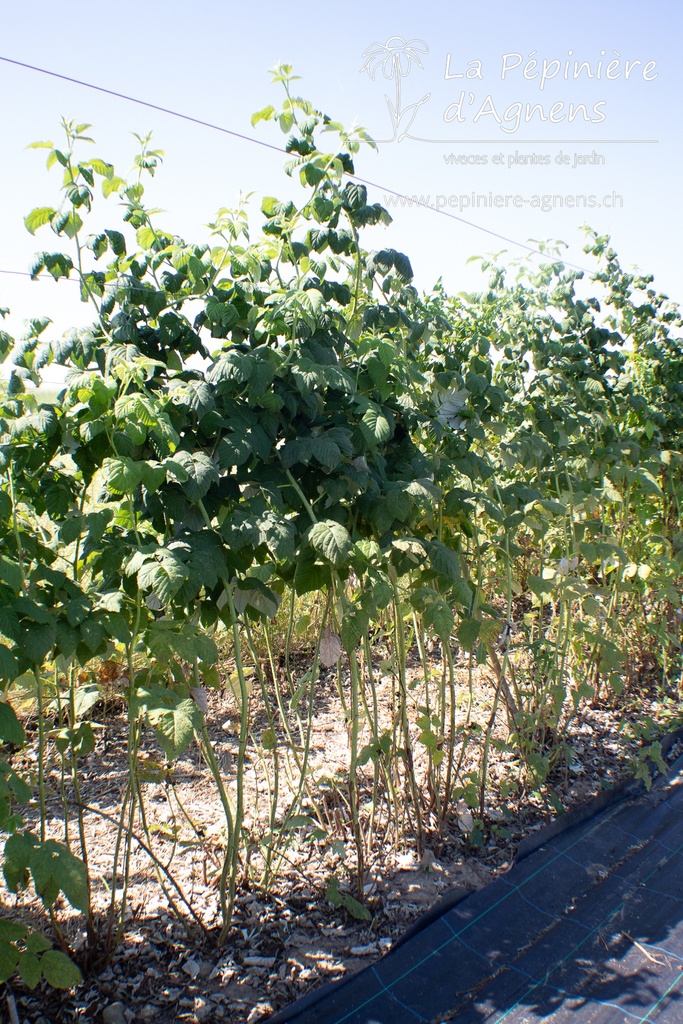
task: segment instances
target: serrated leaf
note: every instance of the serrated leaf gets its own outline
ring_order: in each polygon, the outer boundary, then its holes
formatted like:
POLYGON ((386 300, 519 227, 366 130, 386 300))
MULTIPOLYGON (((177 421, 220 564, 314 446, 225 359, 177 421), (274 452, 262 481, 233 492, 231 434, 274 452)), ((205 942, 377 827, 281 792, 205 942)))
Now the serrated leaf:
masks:
POLYGON ((202 380, 193 379, 186 381, 181 381, 171 389, 172 400, 177 404, 187 406, 200 417, 211 411, 215 405, 213 390, 210 384, 202 380))
POLYGON ((22 571, 20 565, 3 554, 0 554, 0 583, 6 584, 17 593, 21 593, 23 584, 23 580, 22 571))
POLYGON ((370 615, 365 609, 356 607, 351 613, 345 614, 341 626, 341 639, 344 649, 348 652, 355 650, 368 629, 370 619, 370 615))
POLYGON ((473 592, 469 584, 463 578, 459 578, 453 582, 450 591, 455 601, 464 607, 469 610, 472 604, 473 592))
POLYGON ((433 627, 437 635, 445 641, 448 641, 452 633, 454 625, 454 615, 452 610, 443 598, 437 597, 425 604, 423 612, 423 621, 427 627, 433 627))
POLYGON ((409 494, 403 490, 396 489, 389 492, 386 496, 387 509, 393 518, 403 522, 408 518, 412 506, 412 502, 409 494))
POLYGON ((20 952, 14 945, 4 940, 0 939, 0 983, 7 981, 14 973, 20 958, 20 952))
POLYGON ((372 445, 376 445, 387 441, 391 435, 391 426, 388 420, 379 407, 373 404, 365 411, 360 424, 360 429, 368 443, 372 445))
MULTIPOLYGON (((112 250, 116 256, 123 256, 126 252, 126 246, 125 237, 120 232, 113 230, 106 230, 105 233, 107 236, 112 250)), ((103 190, 104 192, 106 183, 103 183, 103 190)))
POLYGON ((505 623, 498 619, 486 619, 481 621, 480 626, 480 636, 482 643, 489 645, 500 642, 501 634, 504 634, 505 623))
POLYGON ((200 729, 202 725, 201 714, 195 702, 189 697, 183 697, 176 691, 155 685, 140 691, 138 697, 139 705, 144 712, 147 720, 154 730, 169 760, 175 760, 191 743, 196 729, 200 729))
POLYGON ((541 600, 546 600, 551 597, 555 588, 553 579, 548 579, 530 574, 527 577, 527 588, 541 600))
POLYGON ((22 630, 22 637, 19 645, 22 653, 33 665, 41 665, 45 658, 51 650, 56 640, 56 624, 51 621, 45 624, 31 623, 22 630))
MULTIPOLYGON (((111 177, 106 177, 102 183, 102 195, 106 198, 112 194, 119 191, 126 183, 124 179, 113 174, 111 177)), ((123 252, 125 252, 125 242, 124 244, 123 252)), ((121 255, 122 253, 117 254, 121 255)))
POLYGON ((429 554, 430 562, 434 570, 440 575, 452 580, 460 579, 461 573, 459 560, 456 553, 441 542, 433 541, 429 545, 429 554))
POLYGON ((480 621, 472 619, 463 619, 460 624, 457 631, 457 637, 464 649, 469 652, 473 650, 478 641, 480 629, 480 621))
POLYGON ((139 463, 141 478, 141 482, 149 494, 153 494, 159 488, 166 478, 166 467, 155 462, 148 461, 139 463))
POLYGON ((308 535, 308 540, 312 547, 321 554, 335 567, 339 567, 349 558, 352 548, 351 538, 347 530, 340 524, 332 520, 322 520, 310 528, 308 535))
MULTIPOLYGON (((0 679, 11 682, 19 676, 21 671, 19 662, 14 653, 8 649, 9 648, 0 642, 0 679)), ((5 689, 4 685, 1 689, 5 689)))
POLYGON ((337 444, 329 438, 324 436, 311 438, 311 453, 325 468, 332 470, 338 467, 342 460, 342 454, 337 444))
POLYGON ((257 544, 265 544, 275 559, 282 560, 292 558, 295 550, 296 534, 296 529, 293 523, 279 516, 269 510, 258 518, 255 524, 258 530, 257 544))
POLYGON ((36 987, 40 981, 42 974, 41 964, 37 956, 30 952, 24 952, 21 956, 18 965, 18 971, 19 975, 28 988, 32 989, 36 987))
POLYGON ((28 231, 33 235, 37 229, 50 222, 57 212, 54 208, 48 207, 40 207, 32 210, 24 219, 24 223, 28 231))
POLYGON ((392 542, 392 547, 401 552, 409 555, 416 564, 420 564, 427 556, 427 552, 423 544, 414 538, 400 538, 392 542))
POLYGON ((224 302, 215 297, 212 297, 207 300, 206 307, 206 312, 208 317, 211 322, 219 324, 225 329, 229 329, 235 325, 239 320, 240 316, 236 307, 228 302, 224 302))
POLYGON ((88 878, 84 863, 68 850, 66 846, 54 840, 48 840, 43 843, 36 844, 32 850, 29 864, 36 890, 47 907, 53 904, 61 890, 74 908, 83 911, 87 910, 89 901, 88 878))
POLYGON ((323 590, 331 584, 331 577, 329 567, 318 562, 313 551, 307 548, 297 559, 295 565, 294 588, 297 595, 323 590))
POLYGON ((219 659, 215 641, 190 623, 184 622, 179 624, 169 620, 160 620, 151 623, 145 634, 145 640, 154 657, 160 661, 166 663, 176 656, 182 660, 191 663, 196 659, 208 665, 213 665, 219 659))
POLYGON ((213 484, 218 482, 218 471, 211 458, 203 452, 193 452, 181 451, 174 452, 173 459, 166 464, 179 464, 187 475, 186 479, 181 484, 182 488, 191 501, 196 502, 203 498, 213 484))
POLYGON ((277 613, 281 597, 254 577, 249 577, 245 580, 240 582, 235 588, 233 597, 236 610, 241 614, 249 607, 269 619, 274 618, 277 613))
POLYGON ((251 457, 252 451, 251 446, 247 438, 236 434, 230 434, 220 440, 217 449, 220 468, 224 470, 243 465, 251 457))
POLYGON ((62 989, 72 988, 82 982, 82 975, 78 967, 63 953, 57 950, 49 950, 42 955, 40 962, 41 969, 46 981, 55 988, 62 989))
POLYGON ((28 929, 26 925, 5 919, 0 919, 0 941, 15 942, 24 939, 27 935, 28 929))
POLYGON ((409 283, 412 279, 414 275, 410 261, 408 257, 402 253, 394 252, 393 262, 397 277, 402 283, 409 283))
POLYGON ((23 727, 18 720, 12 707, 8 703, 0 702, 0 740, 4 743, 10 743, 18 747, 23 746, 25 739, 25 735, 23 727))
POLYGON ((320 372, 327 386, 334 390, 339 391, 345 394, 354 394, 356 389, 355 381, 341 367, 335 366, 325 366, 321 368, 320 372))
POLYGON ((140 465, 127 456, 120 458, 106 458, 102 467, 107 488, 114 494, 132 494, 141 482, 142 478, 142 470, 140 465))
POLYGON ((254 127, 260 120, 270 120, 275 113, 275 108, 271 105, 270 105, 253 114, 251 118, 251 123, 254 127))
POLYGON ((165 605, 170 603, 190 575, 185 565, 169 551, 165 551, 160 562, 155 560, 147 562, 142 566, 137 575, 138 585, 144 590, 150 590, 157 595, 160 601, 165 605))

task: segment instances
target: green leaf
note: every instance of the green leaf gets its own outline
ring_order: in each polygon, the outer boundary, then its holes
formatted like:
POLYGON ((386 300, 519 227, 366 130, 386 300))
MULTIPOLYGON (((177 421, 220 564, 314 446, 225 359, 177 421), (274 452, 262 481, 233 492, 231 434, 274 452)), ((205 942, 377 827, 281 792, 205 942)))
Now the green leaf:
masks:
POLYGON ((0 919, 0 940, 11 942, 22 940, 27 936, 28 928, 23 924, 5 919, 0 919))
POLYGON ((339 567, 349 558, 352 548, 351 538, 347 530, 340 524, 332 520, 322 520, 310 528, 308 535, 309 542, 313 548, 321 554, 335 567, 339 567))
POLYGON ((52 942, 40 932, 33 931, 26 937, 26 947, 29 952, 33 954, 36 954, 44 952, 52 948, 52 942))
MULTIPOLYGON (((0 679, 11 683, 21 672, 20 664, 17 658, 4 644, 0 643, 0 679)), ((6 687, 0 687, 1 690, 6 687)))
MULTIPOLYGON (((106 177, 102 183, 102 193, 105 198, 113 193, 118 191, 126 184, 124 179, 113 174, 111 177, 106 177)), ((120 234, 117 232, 110 232, 116 234, 120 234)), ((125 244, 124 246, 123 252, 125 252, 125 244)))
POLYGON ((554 589, 554 580, 541 577, 530 574, 527 577, 527 588, 541 600, 545 600, 552 596, 554 589))
POLYGON ((13 709, 8 703, 0 703, 0 740, 5 743, 10 743, 18 747, 23 746, 25 739, 25 735, 23 727, 19 722, 13 709))
POLYGON ((243 465, 250 457, 252 453, 251 445, 246 437, 235 434, 229 434, 220 440, 217 449, 220 467, 224 470, 243 465))
POLYGON ((306 548, 298 557, 295 564, 294 588, 297 595, 323 590, 331 584, 330 568, 317 561, 314 553, 310 548, 306 548))
POLYGON ((251 123, 254 127, 260 120, 270 120, 275 113, 275 109, 271 104, 260 111, 254 113, 251 118, 251 123))
POLYGON ((23 584, 23 579, 20 565, 3 554, 0 554, 0 582, 9 586, 17 593, 21 593, 23 584))
POLYGON ((80 633, 83 641, 89 650, 94 654, 99 650, 105 637, 105 633, 102 625, 93 615, 82 623, 80 627, 80 633))
MULTIPOLYGON (((112 250, 116 256, 123 256, 126 252, 126 244, 124 235, 118 231, 110 230, 106 230, 105 233, 107 235, 112 250)), ((106 182, 103 185, 103 191, 105 190, 106 182)))
POLYGON ((469 619, 463 619, 460 624, 457 631, 457 637, 463 647, 466 651, 471 652, 475 647, 478 641, 481 622, 479 620, 469 619))
POLYGON ((139 463, 141 475, 143 485, 149 494, 153 494, 159 488, 166 478, 166 467, 150 461, 139 463))
POLYGON ((212 485, 218 482, 218 471, 211 458, 203 452, 197 452, 191 453, 183 450, 174 452, 173 459, 166 462, 167 466, 178 464, 186 474, 186 478, 181 485, 184 491, 191 501, 198 502, 204 497, 212 485))
POLYGON ((271 728, 266 728, 261 735, 261 744, 264 750, 272 751, 276 749, 277 745, 277 733, 271 728))
POLYGON ((328 881, 326 896, 331 905, 335 907, 343 906, 353 917, 359 920, 371 920, 372 917, 368 909, 348 893, 342 892, 339 888, 339 882, 336 876, 332 876, 328 881))
POLYGON ((343 892, 342 897, 343 904, 345 908, 351 916, 358 920, 368 921, 372 920, 372 916, 369 910, 351 895, 343 892))
POLYGON ((404 522, 408 517, 411 511, 412 503, 410 495, 404 490, 396 489, 389 492, 386 497, 387 509, 394 519, 398 519, 400 522, 404 522))
POLYGON ((141 465, 128 457, 121 458, 106 458, 103 463, 104 478, 108 489, 114 494, 132 494, 143 479, 141 465))
POLYGON ((365 412, 360 423, 360 429, 363 435, 370 445, 376 445, 387 441, 391 435, 392 431, 389 421, 378 406, 376 406, 373 402, 365 412))
POLYGON ((218 653, 215 641, 189 622, 177 623, 166 619, 152 622, 145 633, 145 640, 152 654, 160 661, 166 663, 176 656, 184 661, 192 663, 196 658, 208 665, 215 664, 218 659, 218 653))
POLYGON ((22 631, 22 637, 19 645, 22 653, 30 662, 40 666, 54 645, 56 638, 56 626, 53 621, 48 624, 36 624, 32 623, 22 631))
POLYGON ((213 390, 210 384, 203 380, 191 379, 186 381, 179 382, 170 392, 174 404, 187 406, 200 417, 211 411, 215 405, 213 390))
POLYGON ((83 862, 69 851, 67 847, 53 839, 33 846, 30 861, 30 867, 36 890, 47 908, 53 905, 60 890, 75 909, 87 911, 89 900, 87 871, 83 862))
POLYGON ((327 469, 332 470, 338 467, 342 460, 342 454, 337 444, 325 435, 311 439, 311 451, 313 456, 327 469))
POLYGON ((195 703, 190 697, 183 697, 178 691, 155 685, 138 691, 137 701, 148 722, 155 730, 157 737, 170 761, 174 760, 187 748, 194 738, 195 731, 202 727, 202 715, 195 703))
POLYGON ((448 643, 454 626, 454 615, 452 610, 443 598, 438 597, 426 603, 423 613, 423 620, 426 626, 432 626, 439 637, 448 643))
POLYGON ((463 606, 468 610, 472 607, 473 592, 469 584, 463 578, 456 579, 450 588, 450 592, 454 598, 455 602, 463 606))
POLYGON ((3 872, 9 891, 16 894, 28 884, 28 869, 32 853, 37 840, 33 834, 28 832, 11 834, 5 843, 4 854, 3 872))
POLYGON ((208 317, 211 322, 219 324, 227 330, 234 326, 240 319, 239 313, 235 306, 230 303, 223 302, 215 297, 211 297, 207 300, 206 307, 206 312, 208 317))
POLYGON ((74 987, 82 982, 82 975, 78 967, 62 952, 55 950, 49 950, 42 955, 40 962, 43 975, 48 983, 57 989, 66 989, 74 987))
POLYGON ((41 964, 37 956, 29 952, 23 952, 20 958, 18 966, 18 971, 19 975, 28 988, 32 989, 36 987, 40 981, 42 974, 41 964))
POLYGON ((279 607, 281 597, 254 577, 248 577, 243 581, 239 581, 234 591, 234 602, 236 610, 242 613, 249 607, 269 619, 275 618, 279 607))
POLYGON ((26 804, 32 798, 33 794, 32 789, 25 780, 14 771, 10 770, 7 776, 8 783, 17 802, 21 804, 26 804))
POLYGON ((432 541, 429 545, 429 555, 431 564, 434 570, 439 574, 451 580, 456 580, 460 578, 461 574, 459 559, 455 552, 439 541, 432 541))
POLYGON ((258 544, 265 544, 273 557, 280 560, 289 559, 295 555, 296 529, 292 522, 281 517, 269 510, 256 520, 256 525, 258 529, 258 544))
POLYGON ((53 620, 50 612, 45 606, 25 597, 21 597, 14 600, 13 605, 16 610, 21 614, 29 618, 34 622, 42 624, 50 624, 53 620))
POLYGON ((29 232, 33 235, 37 229, 50 222, 57 212, 54 208, 48 207, 34 208, 24 219, 25 226, 29 232))
POLYGON ((343 646, 348 653, 354 651, 367 631, 370 620, 370 615, 365 609, 357 607, 354 611, 344 616, 341 626, 341 638, 343 646))
POLYGON ((142 590, 150 590, 155 593, 163 604, 169 604, 191 574, 183 563, 169 551, 165 550, 161 556, 161 561, 152 560, 145 563, 137 574, 137 581, 142 590))
POLYGON ((409 258, 403 254, 393 251, 393 262, 397 277, 404 283, 409 283, 413 277, 413 270, 409 258))
POLYGON ((325 366, 321 368, 320 372, 328 387, 334 390, 339 391, 345 394, 353 394, 356 390, 354 381, 345 370, 337 366, 325 366))
POLYGON ((0 983, 7 981, 14 973, 20 958, 20 953, 16 946, 4 940, 0 939, 0 983))

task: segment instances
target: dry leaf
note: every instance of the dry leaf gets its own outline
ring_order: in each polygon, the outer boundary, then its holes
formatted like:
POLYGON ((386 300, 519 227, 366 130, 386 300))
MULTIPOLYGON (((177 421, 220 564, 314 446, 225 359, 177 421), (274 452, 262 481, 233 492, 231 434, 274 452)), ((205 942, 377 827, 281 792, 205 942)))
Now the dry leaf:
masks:
POLYGON ((319 654, 320 663, 326 668, 335 665, 341 656, 342 652, 342 645, 339 636, 331 632, 326 631, 322 638, 320 643, 319 654))

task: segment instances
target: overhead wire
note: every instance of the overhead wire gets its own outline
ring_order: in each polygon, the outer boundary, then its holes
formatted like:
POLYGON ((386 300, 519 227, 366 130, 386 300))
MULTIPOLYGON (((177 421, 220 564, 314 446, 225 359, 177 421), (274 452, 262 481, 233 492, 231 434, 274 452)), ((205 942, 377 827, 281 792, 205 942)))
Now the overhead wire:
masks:
MULTIPOLYGON (((288 155, 285 149, 257 138, 175 110, 92 83, 88 82, 57 72, 0 55, 0 61, 51 77, 142 106, 230 136, 239 140, 259 146, 281 154, 288 155)), ((550 258, 548 253, 452 213, 432 206, 428 203, 359 176, 352 174, 348 176, 363 184, 408 202, 410 206, 416 206, 458 222, 504 242, 521 248, 546 260, 550 258)), ((563 265, 586 273, 591 273, 587 269, 566 260, 559 259, 563 265)))

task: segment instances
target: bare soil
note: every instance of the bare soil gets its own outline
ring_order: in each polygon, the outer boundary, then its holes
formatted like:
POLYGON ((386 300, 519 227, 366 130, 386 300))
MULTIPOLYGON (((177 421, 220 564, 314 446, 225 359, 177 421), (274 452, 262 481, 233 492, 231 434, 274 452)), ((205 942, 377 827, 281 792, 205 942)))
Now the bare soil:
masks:
MULTIPOLYGON (((430 840, 419 857, 414 835, 382 839, 381 814, 377 820, 379 838, 370 851, 363 897, 373 920, 357 921, 344 909, 331 906, 326 897, 328 879, 335 873, 343 891, 350 890, 350 833, 343 822, 343 804, 330 789, 327 811, 341 841, 298 839, 288 847, 276 882, 266 894, 258 886, 258 853, 243 875, 231 935, 222 949, 215 946, 220 924, 217 877, 223 845, 222 814, 215 786, 195 744, 174 765, 171 785, 151 729, 146 732, 141 753, 145 806, 155 854, 172 875, 178 888, 170 888, 184 921, 175 916, 156 880, 153 863, 140 843, 134 843, 126 931, 110 964, 88 976, 76 990, 61 993, 44 987, 31 991, 15 980, 0 999, 0 1020, 36 1024, 164 1022, 255 1024, 318 985, 361 969, 386 952, 410 924, 453 887, 480 888, 511 866, 520 839, 549 820, 555 809, 571 807, 621 779, 630 770, 629 759, 638 745, 622 729, 630 713, 606 705, 582 708, 572 724, 569 739, 573 755, 559 767, 544 795, 523 790, 502 800, 500 783, 519 774, 510 750, 493 751, 489 766, 490 796, 482 845, 469 843, 467 807, 450 808, 441 838, 430 840), (177 890, 191 906, 200 924, 190 918, 177 890)), ((95 710, 94 718, 101 723, 96 750, 82 761, 82 799, 89 809, 85 819, 96 910, 102 919, 106 913, 117 818, 126 781, 126 720, 120 700, 95 710)), ((348 737, 335 688, 333 671, 320 677, 313 717, 313 769, 333 779, 348 762, 348 737)), ((214 750, 227 782, 234 786, 234 758, 237 745, 235 699, 230 690, 208 693, 208 724, 214 750)), ((246 767, 246 824, 257 834, 268 803, 258 749, 251 744, 246 767)), ((49 930, 40 904, 30 892, 15 896, 2 890, 3 914, 49 930)), ((57 757, 50 762, 49 784, 50 834, 62 840, 64 819, 57 757)), ((475 721, 489 718, 494 684, 483 668, 477 678, 475 721)), ((82 919, 58 903, 65 933, 76 950, 83 945, 82 919)), ((641 695, 634 722, 647 714, 657 720, 658 700, 641 695)), ((379 685, 378 694, 390 719, 391 687, 379 685)), ((421 696, 416 690, 410 700, 417 707, 421 696)), ((253 693, 255 722, 259 710, 253 693)))

